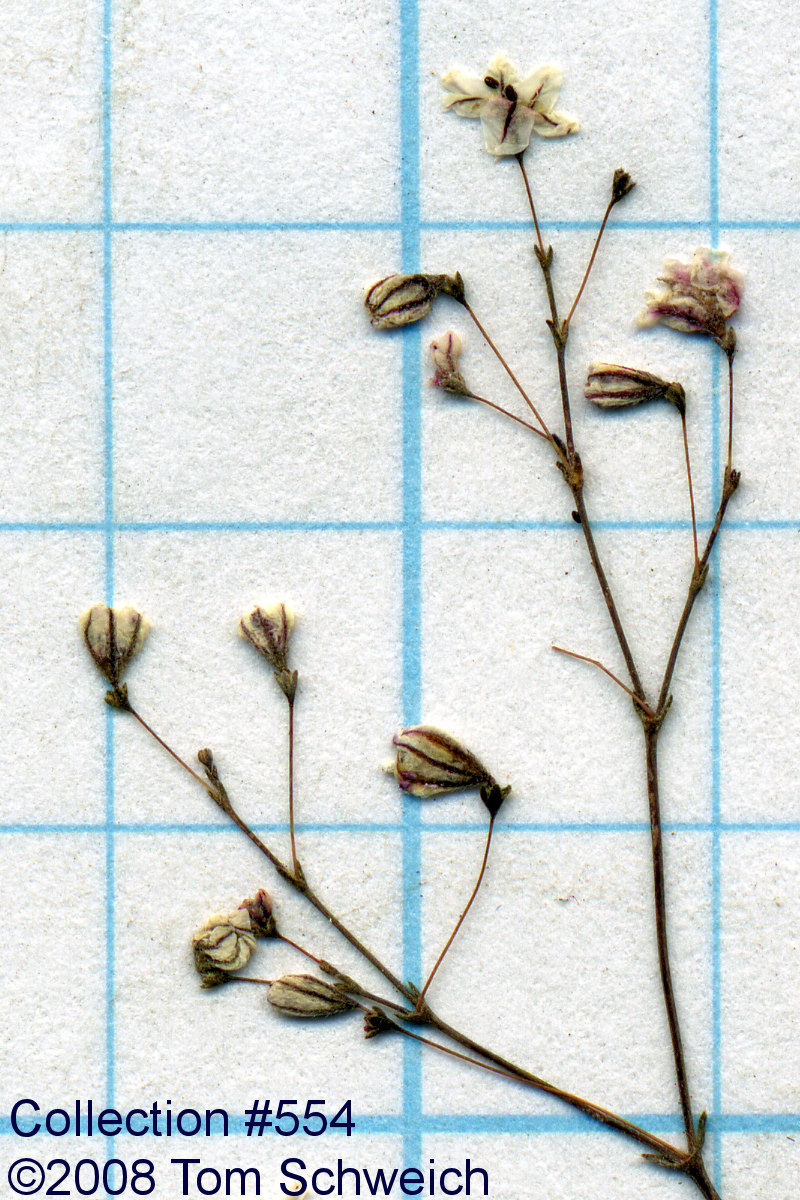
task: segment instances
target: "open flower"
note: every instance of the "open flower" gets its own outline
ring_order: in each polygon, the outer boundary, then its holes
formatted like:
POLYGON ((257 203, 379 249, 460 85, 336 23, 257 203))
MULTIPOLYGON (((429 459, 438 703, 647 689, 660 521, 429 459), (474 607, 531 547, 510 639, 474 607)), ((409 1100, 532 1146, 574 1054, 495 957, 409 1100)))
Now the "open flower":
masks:
POLYGON ((683 332, 707 334, 720 343, 726 336, 726 323, 738 310, 743 288, 743 274, 729 265, 729 253, 700 247, 696 250, 690 265, 670 258, 664 261, 664 274, 658 280, 666 286, 664 292, 647 291, 647 308, 636 318, 639 327, 648 327, 660 323, 683 332))
POLYGON ((248 962, 256 945, 256 936, 253 931, 249 912, 240 908, 230 915, 214 914, 192 938, 195 968, 202 977, 202 987, 209 988, 226 981, 230 973, 238 970, 248 962))
POLYGON ((496 156, 517 155, 528 147, 532 131, 543 137, 561 137, 578 130, 579 124, 575 119, 554 110, 562 84, 562 72, 554 66, 540 67, 522 80, 503 54, 497 54, 489 65, 486 75, 481 79, 451 68, 441 79, 448 94, 443 100, 443 107, 463 117, 481 119, 486 150, 496 156))

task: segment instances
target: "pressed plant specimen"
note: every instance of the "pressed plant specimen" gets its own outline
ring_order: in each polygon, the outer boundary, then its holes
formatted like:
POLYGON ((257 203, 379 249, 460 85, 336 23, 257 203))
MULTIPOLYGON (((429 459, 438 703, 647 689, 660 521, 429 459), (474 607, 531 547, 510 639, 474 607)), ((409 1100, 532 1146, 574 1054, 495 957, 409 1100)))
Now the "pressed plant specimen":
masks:
POLYGON ((241 619, 240 632, 268 665, 287 704, 289 858, 280 857, 237 813, 209 749, 198 752, 199 770, 178 756, 135 710, 121 676, 144 640, 147 625, 135 610, 94 606, 81 620, 87 648, 110 686, 107 703, 133 716, 186 770, 271 863, 282 879, 319 911, 389 985, 389 996, 365 989, 354 977, 280 933, 269 895, 263 889, 231 913, 216 913, 193 937, 194 960, 204 988, 243 982, 264 986, 271 1006, 278 1015, 315 1019, 360 1012, 367 1037, 400 1036, 553 1097, 638 1144, 650 1163, 688 1179, 707 1200, 720 1200, 704 1160, 705 1112, 698 1112, 688 1072, 672 978, 658 762, 659 735, 670 709, 675 669, 692 612, 707 580, 711 555, 740 479, 733 460, 735 333, 730 323, 740 305, 743 281, 724 251, 700 247, 689 261, 666 259, 658 290, 649 294, 639 325, 661 324, 717 346, 726 367, 725 459, 714 520, 702 537, 696 519, 687 422, 687 388, 641 367, 602 361, 587 363, 584 397, 599 408, 633 407, 653 403, 670 405, 680 423, 680 470, 686 473, 686 505, 691 517, 691 553, 684 601, 657 689, 648 691, 601 557, 587 505, 584 465, 576 439, 567 367, 570 333, 612 212, 636 185, 624 169, 613 172, 607 206, 580 285, 565 311, 559 305, 553 248, 543 238, 525 158, 532 135, 556 139, 576 132, 577 121, 556 110, 562 73, 549 65, 523 77, 499 54, 480 78, 453 70, 443 77, 446 110, 481 122, 485 150, 499 159, 515 159, 530 212, 533 252, 542 278, 543 317, 553 342, 555 418, 540 400, 537 405, 471 305, 468 282, 458 273, 390 274, 368 288, 366 306, 376 330, 396 330, 428 318, 442 295, 456 302, 504 369, 523 406, 520 413, 473 390, 461 370, 462 339, 455 330, 438 336, 431 344, 434 387, 464 402, 486 406, 515 424, 536 455, 550 456, 561 475, 571 515, 582 534, 597 587, 587 601, 603 605, 626 669, 623 678, 591 656, 558 646, 553 649, 599 668, 627 694, 640 723, 652 865, 652 906, 659 972, 683 1131, 680 1145, 511 1061, 453 1025, 432 1003, 429 993, 443 959, 451 949, 484 880, 495 825, 508 792, 477 756, 448 732, 422 723, 396 733, 393 770, 400 788, 411 797, 423 799, 464 789, 477 790, 488 817, 485 843, 473 886, 449 935, 423 978, 408 983, 330 909, 311 881, 312 871, 303 861, 295 830, 294 717, 303 682, 289 655, 294 616, 284 603, 255 608, 241 619), (306 960, 306 971, 269 980, 242 975, 261 938, 281 938, 306 960))

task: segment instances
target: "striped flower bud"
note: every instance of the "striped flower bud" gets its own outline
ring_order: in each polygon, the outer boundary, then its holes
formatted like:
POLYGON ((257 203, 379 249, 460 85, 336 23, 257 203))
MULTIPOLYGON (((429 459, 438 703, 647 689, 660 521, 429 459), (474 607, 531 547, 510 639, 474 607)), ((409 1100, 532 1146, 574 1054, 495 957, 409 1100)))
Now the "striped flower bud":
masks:
POLYGON ((358 1007, 357 1003, 337 988, 310 975, 300 974, 281 977, 270 985, 266 998, 273 1007, 284 1015, 305 1018, 316 1018, 332 1016, 358 1007))
POLYGON ((239 632, 271 666, 277 682, 290 702, 294 699, 297 682, 297 672, 289 670, 287 664, 288 644, 295 620, 293 612, 282 602, 267 608, 256 607, 252 612, 241 619, 239 626, 239 632))
POLYGON ((510 791, 510 787, 501 788, 479 760, 451 736, 433 727, 423 725, 404 729, 392 739, 397 749, 395 760, 391 768, 402 790, 417 797, 426 798, 463 789, 478 788, 485 805, 494 816, 510 791))
POLYGON ((589 365, 585 391, 585 397, 600 407, 612 408, 636 405, 646 401, 664 399, 673 404, 681 413, 685 411, 685 393, 680 383, 669 382, 648 372, 628 367, 600 362, 594 362, 589 365))
POLYGON ((195 968, 201 976, 203 988, 209 988, 226 981, 229 975, 247 964, 256 945, 256 936, 253 931, 249 912, 240 908, 230 915, 214 914, 192 938, 195 968))
POLYGON ((436 297, 443 292, 464 303, 464 285, 459 273, 453 277, 445 275, 401 274, 390 275, 379 281, 370 288, 365 297, 365 304, 370 314, 371 324, 380 329, 391 329, 417 322, 427 315, 436 297))
POLYGON ((450 331, 430 344, 430 350, 436 371, 430 382, 432 386, 455 395, 470 396, 471 392, 458 368, 458 361, 463 349, 461 338, 454 332, 450 331))
POLYGON ((87 648, 96 666, 116 691, 123 674, 131 660, 140 650, 149 630, 149 625, 139 612, 131 607, 114 608, 104 605, 95 605, 80 616, 79 625, 87 648))

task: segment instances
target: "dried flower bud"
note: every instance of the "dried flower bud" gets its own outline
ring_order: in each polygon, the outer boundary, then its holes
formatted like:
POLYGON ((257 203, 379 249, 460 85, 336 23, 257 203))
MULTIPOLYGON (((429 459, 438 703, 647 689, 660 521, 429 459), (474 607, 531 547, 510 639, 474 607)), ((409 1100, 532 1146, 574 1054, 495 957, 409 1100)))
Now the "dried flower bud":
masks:
POLYGON ((455 332, 451 331, 429 345, 436 370, 430 384, 452 394, 467 396, 472 394, 458 368, 458 360, 463 348, 461 339, 455 332))
POLYGON ((421 725, 403 730, 392 739, 397 749, 395 761, 389 768, 394 774, 401 789, 417 797, 426 798, 462 789, 479 788, 482 800, 494 817, 509 791, 509 787, 501 788, 479 760, 451 736, 433 727, 421 725))
POLYGON ((272 899, 264 889, 260 889, 252 899, 245 899, 239 907, 249 914, 253 934, 257 937, 268 938, 277 936, 278 932, 272 909, 272 899))
POLYGON ((358 1007, 357 1003, 337 988, 310 975, 300 974, 284 976, 272 983, 267 994, 267 999, 272 1006, 285 1015, 297 1017, 310 1018, 328 1017, 358 1007))
POLYGON ((289 670, 287 666, 288 643, 295 621, 294 614, 282 602, 267 609, 256 607, 252 612, 241 619, 239 626, 239 633, 253 645, 271 666, 277 681, 290 703, 294 700, 297 683, 297 672, 289 670))
POLYGON ((612 408, 636 405, 646 401, 664 399, 673 404, 681 413, 685 412, 685 392, 680 383, 669 382, 648 372, 624 366, 594 361, 589 367, 585 389, 585 397, 600 407, 612 408))
POLYGON ((635 182, 627 172, 620 168, 615 170, 612 183, 612 203, 616 204, 621 200, 636 186, 635 182))
POLYGON ((383 1033, 397 1030, 397 1024, 389 1018, 386 1015, 381 1009, 374 1007, 365 1014, 364 1023, 364 1035, 365 1039, 370 1039, 383 1033))
POLYGON ((214 914, 193 937, 194 965, 202 979, 202 987, 208 988, 227 981, 228 975, 246 965, 256 945, 256 936, 253 931, 249 912, 240 908, 230 915, 214 914))
POLYGON ((407 325, 419 321, 427 315, 436 297, 443 292, 463 303, 465 298, 463 280, 457 272, 453 277, 444 275, 406 274, 391 275, 379 281, 368 290, 364 302, 370 314, 371 324, 380 329, 389 329, 407 325))
POLYGON ((139 651, 146 637, 150 627, 140 613, 131 607, 114 608, 104 605, 95 605, 80 616, 79 623, 87 648, 96 666, 114 689, 118 689, 121 678, 130 661, 139 651))

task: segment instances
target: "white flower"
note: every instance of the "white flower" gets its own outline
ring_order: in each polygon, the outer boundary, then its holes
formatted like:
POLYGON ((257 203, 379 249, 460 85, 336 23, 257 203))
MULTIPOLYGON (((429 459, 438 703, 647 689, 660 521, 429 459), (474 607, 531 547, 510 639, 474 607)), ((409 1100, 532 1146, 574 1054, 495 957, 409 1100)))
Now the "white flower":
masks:
POLYGON ((98 669, 114 688, 118 688, 120 680, 130 661, 140 650, 150 628, 148 623, 137 610, 131 607, 111 607, 99 603, 83 613, 79 619, 79 625, 89 652, 98 669))
POLYGON ((554 66, 542 66, 522 80, 503 54, 498 54, 489 65, 486 76, 480 79, 452 69, 443 76, 442 83, 449 94, 443 99, 443 108, 452 110, 459 116, 480 119, 482 123, 486 150, 495 156, 516 155, 528 148, 532 131, 543 137, 561 137, 578 130, 579 124, 575 119, 554 110, 562 84, 562 72, 554 66))
POLYGON ((238 970, 248 962, 256 945, 256 937, 253 932, 249 911, 238 909, 232 914, 214 914, 192 938, 195 966, 203 981, 202 986, 211 987, 226 980, 229 974, 238 970))
POLYGON ((663 273, 658 279, 666 286, 663 292, 650 291, 646 294, 647 306, 637 318, 639 327, 649 327, 660 323, 683 332, 706 334, 719 341, 725 337, 727 321, 737 312, 741 299, 744 281, 742 273, 729 265, 729 253, 700 247, 695 252, 691 264, 672 259, 665 260, 663 273))

